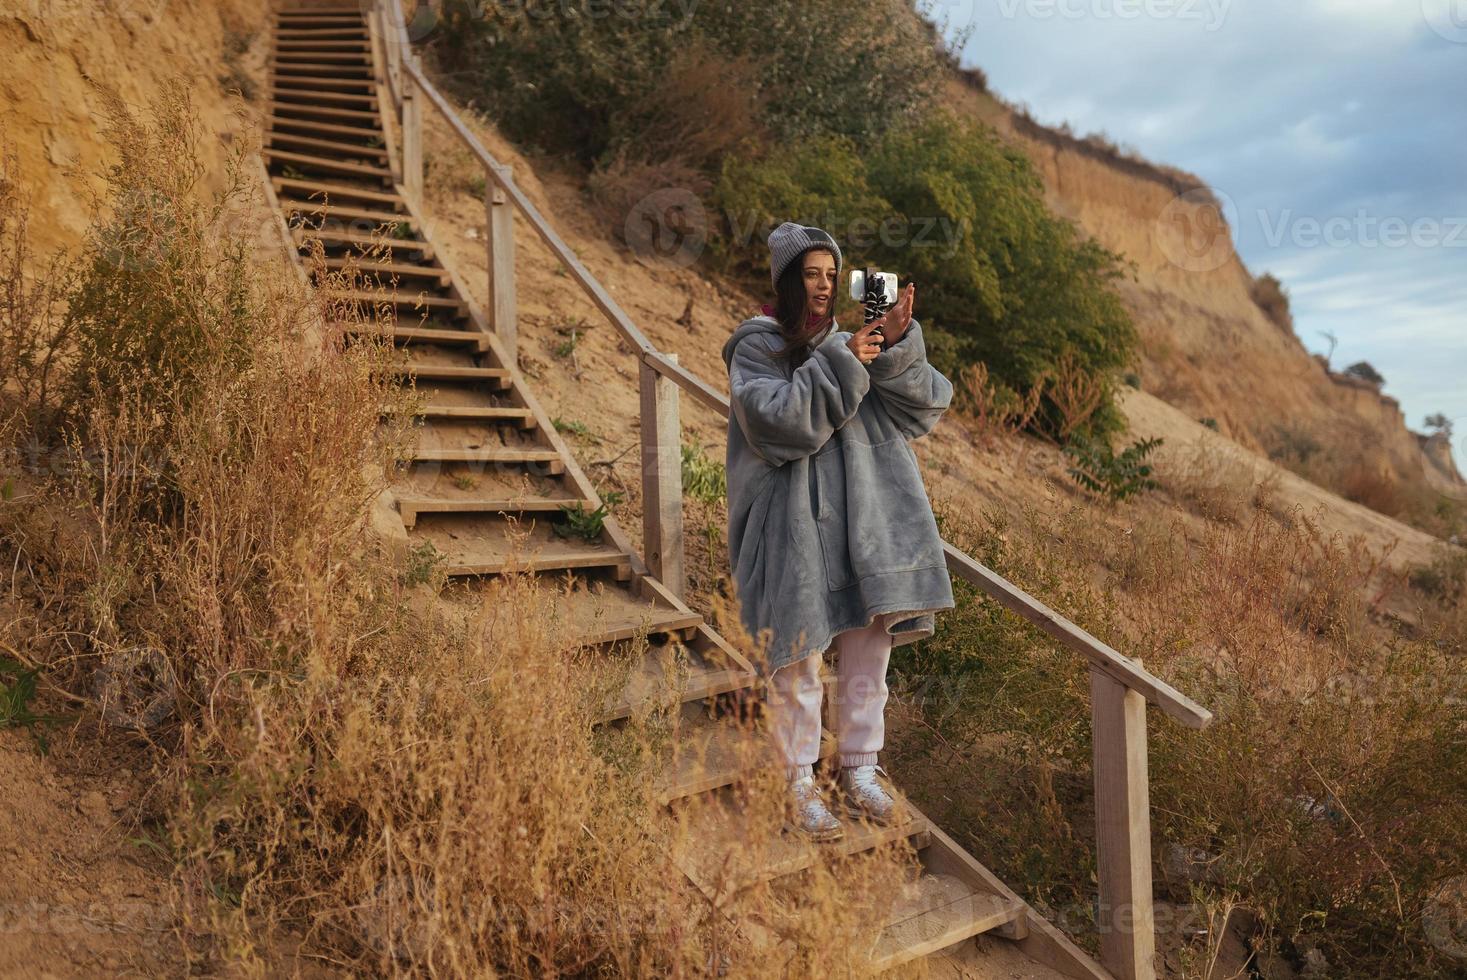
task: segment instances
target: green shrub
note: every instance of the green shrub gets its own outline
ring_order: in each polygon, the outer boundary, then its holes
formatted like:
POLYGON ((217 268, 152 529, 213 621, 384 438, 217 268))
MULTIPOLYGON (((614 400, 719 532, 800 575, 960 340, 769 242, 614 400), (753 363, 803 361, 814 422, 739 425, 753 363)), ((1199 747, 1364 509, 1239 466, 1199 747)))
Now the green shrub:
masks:
POLYGON ((727 492, 727 475, 725 465, 704 455, 702 444, 696 439, 690 444, 684 444, 681 448, 681 474, 685 493, 697 500, 713 505, 725 499, 727 492))
POLYGON ((1117 455, 1108 440, 1078 436, 1063 448, 1064 453, 1076 462, 1066 470, 1081 485, 1114 501, 1124 499, 1142 490, 1156 488, 1157 482, 1150 476, 1151 466, 1143 462, 1144 458, 1164 441, 1160 437, 1138 440, 1117 455))
POLYGON ((670 118, 663 92, 668 84, 689 92, 695 102, 723 100, 722 85, 677 85, 680 69, 714 60, 753 83, 747 105, 757 107, 758 120, 779 140, 840 133, 862 138, 914 117, 935 95, 943 77, 928 32, 911 7, 900 0, 809 0, 796 4, 764 2, 683 5, 652 0, 621 0, 603 15, 579 16, 553 0, 527 0, 512 6, 453 0, 444 6, 442 27, 434 38, 439 58, 459 92, 491 107, 495 120, 512 138, 576 156, 589 165, 667 128, 670 118))
MULTIPOLYGON (((847 269, 873 264, 917 283, 917 318, 924 324, 931 361, 951 377, 975 362, 985 362, 993 380, 1025 393, 1055 371, 1066 349, 1073 351, 1082 372, 1106 386, 1103 404, 1084 430, 1101 434, 1121 427, 1111 400, 1111 376, 1126 365, 1137 342, 1136 330, 1111 284, 1123 274, 1120 258, 1047 210, 1039 176, 1022 152, 1005 144, 990 127, 973 120, 935 113, 916 125, 891 131, 867 153, 847 138, 795 144, 759 160, 728 158, 712 195, 727 223, 711 246, 725 273, 764 280, 767 258, 760 233, 787 219, 823 226, 840 241, 847 269)), ((1063 411, 1045 394, 1034 424, 1055 433, 1066 423, 1063 411)))

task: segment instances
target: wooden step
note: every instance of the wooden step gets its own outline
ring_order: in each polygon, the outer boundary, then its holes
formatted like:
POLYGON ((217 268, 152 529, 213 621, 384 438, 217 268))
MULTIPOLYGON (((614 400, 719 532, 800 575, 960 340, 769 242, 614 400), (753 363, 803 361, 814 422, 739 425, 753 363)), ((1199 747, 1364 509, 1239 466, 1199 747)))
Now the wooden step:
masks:
POLYGON ((396 501, 405 526, 410 529, 414 527, 419 514, 430 513, 526 514, 533 513, 557 514, 564 506, 579 503, 588 510, 594 509, 588 501, 572 498, 509 496, 490 497, 474 496, 451 497, 399 496, 396 501))
POLYGON ((378 114, 372 111, 347 109, 324 106, 317 106, 306 103, 280 102, 273 100, 268 103, 268 108, 272 116, 272 121, 277 122, 298 117, 309 119, 318 118, 348 120, 355 120, 371 124, 381 122, 378 114))
POLYGON ((381 142, 384 138, 380 128, 350 126, 327 123, 316 120, 306 120, 283 117, 272 117, 268 122, 268 131, 274 132, 282 129, 303 130, 308 132, 358 138, 364 140, 377 140, 381 142))
POLYGON ((332 63, 288 58, 284 61, 277 59, 266 64, 267 72, 273 77, 297 75, 340 77, 355 80, 359 79, 373 82, 371 65, 364 61, 357 63, 332 63))
POLYGON ((272 175, 271 180, 278 194, 286 190, 303 192, 310 196, 323 195, 326 206, 331 206, 334 202, 343 200, 362 201, 397 206, 405 206, 405 201, 398 194, 325 181, 317 181, 272 175))
POLYGON ((353 269, 361 275, 374 275, 378 277, 393 277, 411 279, 430 279, 435 281, 436 285, 443 287, 450 285, 451 278, 448 272, 440 266, 367 260, 363 259, 330 257, 325 260, 326 267, 330 269, 353 269))
POLYGON ((514 423, 524 430, 530 430, 536 427, 532 410, 527 408, 514 406, 460 406, 437 404, 426 404, 414 412, 417 417, 428 419, 447 419, 514 423))
MULTIPOLYGON (((885 971, 947 948, 979 934, 1010 926, 1025 919, 1026 911, 1023 903, 973 888, 971 884, 956 875, 938 872, 924 867, 914 881, 909 881, 891 903, 885 926, 870 955, 870 965, 873 972, 885 971)), ((929 848, 940 846, 935 841, 929 848)))
MULTIPOLYGON (((374 222, 380 225, 393 225, 406 224, 416 232, 418 225, 417 219, 408 213, 400 213, 341 205, 329 205, 290 198, 282 198, 279 202, 282 210, 291 216, 316 216, 324 219, 343 218, 359 219, 374 222)), ((425 267, 435 269, 438 274, 446 271, 438 267, 425 267)))
POLYGON ((455 346, 466 346, 481 351, 488 349, 487 336, 476 330, 453 330, 405 327, 388 328, 368 323, 356 324, 340 324, 341 329, 348 335, 366 337, 383 337, 402 344, 426 343, 455 346))
MULTIPOLYGON (((275 92, 290 89, 325 90, 351 90, 369 92, 375 89, 375 82, 367 78, 348 78, 309 74, 282 74, 270 73, 269 77, 275 92)), ((375 101, 375 96, 358 96, 361 98, 375 101)))
POLYGON ((431 310, 437 312, 446 312, 456 318, 466 318, 468 314, 467 304, 462 300, 453 298, 430 295, 425 292, 412 293, 404 291, 330 291, 329 295, 334 299, 341 301, 365 303, 372 306, 391 305, 399 308, 431 310))
POLYGON ((449 365, 411 363, 406 365, 399 365, 392 368, 393 373, 409 378, 454 381, 475 381, 498 382, 500 387, 508 387, 512 381, 509 369, 501 367, 472 367, 449 365))
POLYGON ((285 151, 266 147, 261 152, 267 159, 341 174, 365 177, 376 177, 388 182, 393 178, 389 169, 380 167, 285 151))
POLYGON ((289 51, 348 51, 369 53, 371 48, 369 40, 341 40, 307 41, 279 40, 274 43, 276 52, 289 51))
POLYGON ((570 569, 605 569, 619 581, 630 579, 631 556, 613 545, 557 536, 551 530, 551 522, 545 516, 522 522, 515 530, 516 538, 511 538, 509 524, 497 516, 421 515, 412 535, 413 540, 430 542, 444 558, 444 571, 453 577, 494 575, 512 571, 540 573, 570 569))
POLYGON ((674 861, 711 901, 721 902, 749 885, 781 877, 808 868, 816 856, 816 851, 834 856, 850 854, 906 839, 917 850, 929 846, 932 828, 924 816, 917 815, 897 826, 885 827, 870 822, 844 821, 844 834, 839 840, 812 844, 796 833, 784 830, 780 818, 770 825, 747 814, 736 792, 727 787, 676 802, 672 805, 688 812, 690 832, 674 851, 674 861))
MULTIPOLYGON (((779 766, 780 762, 768 732, 758 730, 732 716, 714 719, 704 717, 691 724, 681 724, 672 734, 669 756, 658 763, 664 767, 657 783, 658 802, 666 803, 718 789, 731 784, 742 774, 758 766, 779 766)), ((837 752, 837 741, 833 733, 823 728, 818 757, 825 760, 837 752)))
POLYGON ((407 459, 416 462, 457 462, 491 464, 519 464, 550 463, 549 472, 563 472, 564 465, 559 453, 552 449, 537 449, 494 447, 473 448, 465 447, 449 447, 445 448, 415 448, 407 450, 407 459))
POLYGON ((293 228, 292 234, 298 246, 302 246, 307 242, 317 238, 325 244, 369 247, 376 249, 387 249, 393 252, 412 252, 420 254, 424 260, 431 260, 433 255, 431 246, 424 242, 408 239, 399 239, 327 229, 315 229, 293 228))
POLYGON ((277 27, 296 29, 307 27, 363 27, 363 21, 360 14, 346 13, 299 14, 294 12, 281 12, 277 17, 277 27))
POLYGON ((281 83, 277 81, 271 88, 272 100, 276 102, 288 102, 293 99, 298 100, 307 100, 313 105, 319 102, 328 102, 339 106, 354 105, 365 107, 357 111, 365 111, 378 108, 375 96, 371 95, 326 91, 319 87, 307 87, 291 82, 281 83))
POLYGON ((308 147, 314 149, 332 151, 346 157, 371 157, 381 160, 389 159, 389 152, 384 148, 373 147, 287 133, 272 132, 266 135, 266 142, 269 147, 279 144, 308 147))
POLYGON ((361 67, 370 71, 372 66, 369 54, 365 51, 323 51, 316 49, 274 51, 276 65, 315 64, 338 64, 351 67, 361 67))
MULTIPOLYGON (((605 724, 672 700, 689 703, 748 688, 752 682, 752 674, 747 670, 731 666, 721 656, 700 647, 700 640, 689 643, 673 643, 643 646, 634 652, 630 661, 622 660, 614 665, 616 669, 597 670, 596 681, 608 677, 601 711, 593 723, 605 724)), ((593 645, 589 637, 581 640, 579 645, 585 647, 593 645)))
POLYGON ((363 26, 344 25, 339 27, 317 28, 301 28, 281 27, 274 30, 274 36, 277 41, 306 40, 367 40, 367 32, 363 26))

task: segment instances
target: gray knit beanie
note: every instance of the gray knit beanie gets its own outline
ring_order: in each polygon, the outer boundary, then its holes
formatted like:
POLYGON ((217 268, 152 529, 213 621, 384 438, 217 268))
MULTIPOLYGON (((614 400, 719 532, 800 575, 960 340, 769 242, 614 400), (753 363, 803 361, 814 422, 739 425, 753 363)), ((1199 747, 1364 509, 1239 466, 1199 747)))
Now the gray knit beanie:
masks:
POLYGON ((767 238, 771 253, 771 281, 776 287, 780 276, 787 266, 813 245, 829 249, 834 254, 837 280, 841 272, 842 258, 840 250, 833 237, 821 229, 786 221, 771 232, 767 238))

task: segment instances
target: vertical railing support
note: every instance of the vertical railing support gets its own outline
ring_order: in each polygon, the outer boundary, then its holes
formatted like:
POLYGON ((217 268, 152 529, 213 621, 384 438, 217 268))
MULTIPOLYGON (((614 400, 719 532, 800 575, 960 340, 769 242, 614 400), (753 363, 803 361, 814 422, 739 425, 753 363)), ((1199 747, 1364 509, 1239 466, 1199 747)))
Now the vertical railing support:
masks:
POLYGON ((402 115, 403 175, 404 187, 415 205, 420 205, 422 200, 423 170, 422 122, 422 104, 423 96, 418 92, 416 80, 410 75, 404 75, 402 115))
POLYGON ((1119 980, 1156 980, 1149 812, 1147 742, 1144 696, 1119 682, 1097 667, 1090 668, 1093 726, 1093 763, 1096 805, 1099 906, 1098 922, 1101 945, 1100 963, 1119 980))
MULTIPOLYGON (((640 372, 644 557, 651 573, 674 595, 683 598, 685 589, 681 457, 681 436, 677 385, 660 374, 647 361, 641 361, 640 372)), ((669 360, 676 362, 676 354, 665 354, 669 360)))
POLYGON ((489 304, 488 317, 491 328, 499 338, 513 366, 517 366, 517 317, 515 283, 514 237, 514 208, 499 179, 511 177, 508 168, 501 168, 500 174, 486 168, 486 195, 489 304))

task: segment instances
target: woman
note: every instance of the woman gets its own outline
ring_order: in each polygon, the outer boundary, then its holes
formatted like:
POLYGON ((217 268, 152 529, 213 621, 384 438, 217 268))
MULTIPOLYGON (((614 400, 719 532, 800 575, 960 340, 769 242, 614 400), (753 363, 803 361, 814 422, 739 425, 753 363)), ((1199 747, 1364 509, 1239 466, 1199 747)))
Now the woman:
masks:
POLYGON ((818 840, 839 839, 844 825, 827 806, 812 776, 821 735, 821 652, 833 642, 838 654, 835 706, 840 771, 835 785, 848 813, 888 824, 906 817, 881 781, 877 758, 884 741, 885 676, 891 648, 932 634, 937 610, 954 606, 943 547, 909 439, 930 432, 951 400, 952 386, 926 359, 921 327, 911 315, 915 289, 910 283, 887 316, 853 332, 835 330, 834 309, 841 272, 841 252, 833 237, 819 229, 787 221, 769 235, 775 304, 739 326, 723 347, 732 398, 727 455, 730 559, 744 626, 764 643, 772 734, 788 769, 790 828, 818 840))

